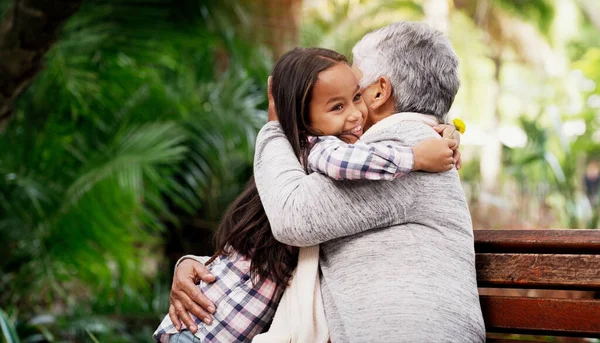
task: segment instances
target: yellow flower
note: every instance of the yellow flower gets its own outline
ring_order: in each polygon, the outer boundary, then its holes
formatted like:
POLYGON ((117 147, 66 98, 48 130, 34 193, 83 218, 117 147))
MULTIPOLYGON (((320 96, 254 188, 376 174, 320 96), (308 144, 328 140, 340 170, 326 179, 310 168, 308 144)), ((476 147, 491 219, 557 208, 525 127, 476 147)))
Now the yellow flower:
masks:
POLYGON ((455 118, 457 119, 453 119, 452 122, 454 125, 457 131, 459 131, 463 135, 466 130, 466 125, 461 119, 455 118))

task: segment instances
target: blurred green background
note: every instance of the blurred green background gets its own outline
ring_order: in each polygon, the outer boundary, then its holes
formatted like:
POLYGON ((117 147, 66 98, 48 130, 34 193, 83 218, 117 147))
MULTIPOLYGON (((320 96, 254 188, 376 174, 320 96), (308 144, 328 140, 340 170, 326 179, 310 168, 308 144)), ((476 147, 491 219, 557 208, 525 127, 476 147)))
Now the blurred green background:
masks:
MULTIPOLYGON (((425 21, 448 34, 460 58, 462 86, 449 117, 460 117, 468 124, 461 146, 465 162, 461 174, 476 229, 511 228, 598 228, 597 180, 600 155, 600 0, 307 0, 255 1, 83 0, 78 11, 63 18, 47 16, 47 20, 67 20, 55 42, 38 31, 36 38, 49 44, 43 67, 0 121, 0 331, 5 342, 151 342, 151 334, 167 310, 173 262, 186 253, 212 255, 211 237, 226 206, 238 194, 251 173, 255 134, 266 121, 266 82, 275 58, 293 46, 323 46, 349 55, 352 45, 367 32, 398 20, 425 21), (587 193, 583 182, 585 174, 591 187, 587 193)), ((70 1, 0 0, 0 98, 6 106, 13 94, 5 94, 15 81, 5 67, 40 64, 11 49, 8 30, 18 17, 25 33, 37 30, 25 14, 53 12, 44 5, 70 1)))

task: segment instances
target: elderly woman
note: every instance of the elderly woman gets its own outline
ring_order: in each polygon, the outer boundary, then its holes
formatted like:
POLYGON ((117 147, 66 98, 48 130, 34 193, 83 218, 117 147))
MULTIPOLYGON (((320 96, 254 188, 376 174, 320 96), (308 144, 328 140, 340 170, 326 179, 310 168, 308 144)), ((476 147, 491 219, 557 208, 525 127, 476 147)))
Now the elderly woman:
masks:
MULTIPOLYGON (((472 229, 469 212, 456 170, 435 174, 414 172, 401 179, 388 182, 336 182, 322 175, 304 173, 278 123, 268 123, 258 135, 255 165, 256 184, 275 237, 283 243, 296 246, 321 245, 322 291, 332 342, 392 341, 397 342, 484 342, 485 332, 476 288, 472 229)), ((410 23, 396 23, 366 35, 353 49, 355 71, 360 81, 372 126, 362 138, 363 143, 394 139, 409 147, 435 135, 431 125, 444 122, 459 86, 458 61, 447 40, 438 32, 422 24, 410 23)))

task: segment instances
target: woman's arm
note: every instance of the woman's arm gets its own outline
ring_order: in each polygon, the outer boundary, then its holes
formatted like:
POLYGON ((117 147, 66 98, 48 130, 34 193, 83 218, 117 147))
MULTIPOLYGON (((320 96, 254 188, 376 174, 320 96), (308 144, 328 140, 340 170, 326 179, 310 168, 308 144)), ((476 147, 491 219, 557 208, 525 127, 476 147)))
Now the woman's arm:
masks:
MULTIPOLYGON (((281 129, 278 122, 269 122, 263 128, 257 138, 254 172, 257 187, 275 238, 283 243, 295 246, 311 246, 338 238, 352 235, 371 229, 391 226, 405 221, 406 214, 412 205, 412 197, 408 196, 392 201, 383 200, 380 196, 392 186, 388 183, 363 181, 343 182, 335 181, 317 173, 306 175, 281 129)), ((393 187, 408 194, 414 191, 401 183, 395 183, 393 187)))

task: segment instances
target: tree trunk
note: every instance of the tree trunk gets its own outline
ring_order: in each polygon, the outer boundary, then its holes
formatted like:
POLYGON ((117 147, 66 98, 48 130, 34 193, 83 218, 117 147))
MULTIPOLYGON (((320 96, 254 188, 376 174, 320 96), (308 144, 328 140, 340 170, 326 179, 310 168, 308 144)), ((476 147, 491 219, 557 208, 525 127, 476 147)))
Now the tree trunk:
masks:
POLYGON ((263 31, 264 43, 272 50, 274 59, 278 58, 288 50, 298 45, 299 39, 300 16, 302 9, 302 0, 260 0, 251 2, 258 8, 259 16, 264 18, 262 27, 263 31))
POLYGON ((502 146, 497 132, 500 122, 499 101, 501 94, 500 77, 502 62, 500 55, 500 51, 492 57, 495 68, 493 83, 494 93, 494 99, 491 105, 492 118, 488 122, 486 129, 487 137, 486 142, 482 150, 480 164, 480 171, 482 178, 482 187, 486 192, 497 195, 499 189, 499 179, 501 174, 502 164, 502 146))
POLYGON ((43 67, 43 58, 45 54, 56 40, 62 26, 79 8, 82 0, 15 0, 0 24, 0 130, 6 125, 13 113, 13 105, 18 96, 29 86, 34 78, 43 67))

